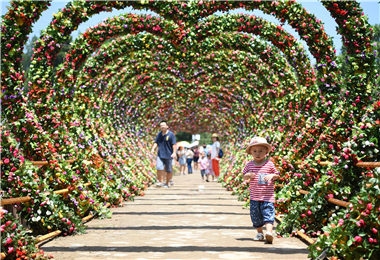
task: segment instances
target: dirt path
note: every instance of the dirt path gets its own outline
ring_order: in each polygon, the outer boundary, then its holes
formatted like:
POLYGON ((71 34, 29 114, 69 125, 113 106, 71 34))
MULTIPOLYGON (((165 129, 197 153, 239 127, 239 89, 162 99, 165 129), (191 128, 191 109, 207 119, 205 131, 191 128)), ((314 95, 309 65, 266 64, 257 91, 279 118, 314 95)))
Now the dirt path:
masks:
POLYGON ((242 203, 215 182, 202 182, 199 172, 189 176, 174 176, 175 185, 169 189, 152 187, 147 190, 145 196, 136 198, 134 202, 126 202, 123 207, 112 209, 113 215, 111 219, 96 219, 88 223, 86 234, 66 237, 60 237, 43 245, 42 249, 46 252, 54 255, 56 259, 79 259, 83 260, 88 259, 307 259, 308 252, 304 243, 295 238, 276 238, 273 245, 257 242, 252 239, 256 234, 252 227, 249 215, 249 210, 241 208, 242 203))

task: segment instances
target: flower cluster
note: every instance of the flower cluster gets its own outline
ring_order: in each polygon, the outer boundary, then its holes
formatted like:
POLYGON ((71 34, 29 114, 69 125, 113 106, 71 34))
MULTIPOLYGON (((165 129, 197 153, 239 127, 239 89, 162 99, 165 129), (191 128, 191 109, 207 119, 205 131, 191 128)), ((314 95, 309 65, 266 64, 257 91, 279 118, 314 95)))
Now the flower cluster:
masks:
MULTIPOLYGON (((155 180, 149 147, 156 124, 163 118, 169 121, 173 130, 197 132, 223 129, 232 144, 225 158, 226 165, 223 184, 243 201, 249 201, 248 185, 242 181, 241 168, 248 159, 243 150, 244 140, 255 134, 267 137, 274 146, 275 163, 281 172, 282 188, 277 188, 277 209, 286 215, 279 231, 287 234, 301 229, 313 237, 327 232, 334 235, 320 237, 311 254, 317 256, 324 242, 331 244, 330 255, 362 254, 371 257, 378 248, 373 218, 376 214, 376 171, 360 169, 354 165, 361 160, 377 160, 379 104, 371 100, 376 72, 371 46, 371 29, 357 2, 323 1, 324 5, 336 20, 348 51, 348 60, 352 65, 352 75, 341 75, 332 42, 323 29, 323 24, 294 1, 283 1, 102 1, 72 1, 55 15, 36 43, 29 74, 25 76, 20 66, 20 56, 31 26, 48 6, 48 2, 14 1, 2 24, 2 83, 6 122, 1 126, 2 180, 8 197, 30 196, 32 201, 15 207, 22 218, 26 220, 34 236, 58 229, 65 235, 82 230, 81 218, 88 214, 107 214, 105 204, 119 205, 122 200, 143 194, 143 189, 155 180), (111 18, 86 31, 73 42, 62 63, 56 70, 53 64, 63 45, 82 22, 101 12, 131 7, 138 9, 149 9, 161 16, 126 14, 111 18), (281 27, 254 16, 232 14, 212 15, 219 11, 228 11, 236 8, 259 9, 292 26, 306 42, 317 63, 314 70, 303 48, 292 35, 281 27), (328 203, 326 197, 351 201, 356 215, 328 203), (345 232, 352 243, 347 248, 333 241, 345 232), (49 165, 36 168, 28 161, 47 160, 49 165), (352 232, 352 219, 360 217, 356 223, 361 232, 352 232), (68 188, 68 193, 62 196, 52 191, 68 188), (321 166, 319 161, 331 161, 333 165, 321 166), (370 190, 368 198, 363 195, 364 186, 370 190), (305 196, 299 193, 299 188, 310 192, 305 196), (336 229, 328 230, 332 224, 336 229)), ((7 238, 3 251, 16 256, 15 242, 25 243, 14 234, 13 223, 3 228, 7 238)), ((29 238, 25 229, 20 226, 22 237, 29 238)), ((31 258, 36 249, 28 249, 31 258)))

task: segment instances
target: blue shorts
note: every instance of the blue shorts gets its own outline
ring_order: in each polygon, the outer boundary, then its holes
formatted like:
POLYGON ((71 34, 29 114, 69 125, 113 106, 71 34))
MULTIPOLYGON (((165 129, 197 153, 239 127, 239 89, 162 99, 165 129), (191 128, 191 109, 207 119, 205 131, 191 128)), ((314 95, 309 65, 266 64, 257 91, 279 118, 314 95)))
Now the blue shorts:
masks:
POLYGON ((172 171, 172 163, 173 159, 172 158, 168 159, 164 159, 157 156, 157 160, 156 169, 161 171, 164 170, 168 173, 171 173, 172 171))
POLYGON ((251 200, 250 203, 250 215, 252 223, 254 228, 258 228, 263 226, 264 224, 269 223, 273 224, 275 219, 275 209, 274 204, 273 202, 259 201, 251 200))

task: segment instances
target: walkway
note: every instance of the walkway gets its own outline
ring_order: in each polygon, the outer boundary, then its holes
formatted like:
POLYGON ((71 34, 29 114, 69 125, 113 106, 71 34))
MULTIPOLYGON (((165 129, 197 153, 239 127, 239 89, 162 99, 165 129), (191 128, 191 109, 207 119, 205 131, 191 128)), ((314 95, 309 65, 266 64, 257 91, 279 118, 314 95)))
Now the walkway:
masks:
POLYGON ((152 187, 147 190, 145 196, 136 198, 134 202, 126 202, 123 207, 112 209, 113 215, 111 219, 95 219, 88 223, 86 234, 74 236, 60 237, 43 245, 42 248, 45 252, 53 254, 57 260, 66 259, 163 259, 306 259, 308 252, 304 243, 295 238, 275 238, 273 246, 252 240, 256 233, 252 228, 248 210, 241 207, 242 203, 215 182, 203 182, 198 174, 174 177, 175 185, 169 189, 152 187))

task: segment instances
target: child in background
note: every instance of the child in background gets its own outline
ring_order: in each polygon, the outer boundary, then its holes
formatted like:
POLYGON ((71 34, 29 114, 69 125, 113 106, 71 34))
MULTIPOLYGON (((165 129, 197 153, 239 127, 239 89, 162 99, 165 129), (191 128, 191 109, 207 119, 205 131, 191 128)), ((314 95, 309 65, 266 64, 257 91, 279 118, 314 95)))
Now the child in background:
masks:
POLYGON ((209 182, 209 177, 211 174, 212 178, 212 181, 214 181, 215 176, 212 165, 211 153, 208 153, 207 155, 208 165, 206 177, 206 182, 209 182))
POLYGON ((254 240, 259 241, 264 241, 263 227, 265 224, 266 230, 265 241, 271 245, 273 242, 273 225, 275 218, 275 211, 274 204, 275 200, 274 189, 274 185, 273 181, 278 178, 278 173, 272 161, 266 159, 266 157, 272 149, 272 145, 268 144, 266 139, 261 137, 255 137, 251 139, 246 151, 249 154, 253 156, 253 160, 248 162, 245 166, 243 172, 245 180, 249 180, 250 194, 250 214, 253 227, 256 228, 258 233, 254 240))
POLYGON ((201 155, 201 157, 199 161, 201 174, 202 180, 204 180, 204 176, 206 175, 206 171, 208 167, 208 161, 207 157, 206 157, 204 152, 202 152, 201 155))
POLYGON ((185 147, 180 146, 178 150, 177 151, 177 155, 180 166, 180 173, 183 175, 187 174, 185 173, 186 165, 186 152, 184 148, 185 147))

